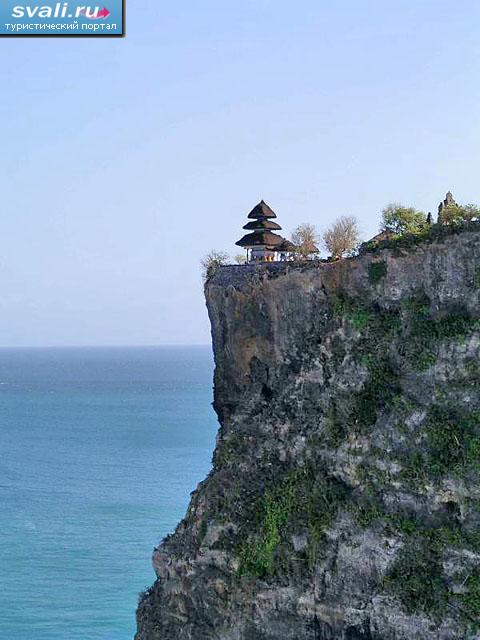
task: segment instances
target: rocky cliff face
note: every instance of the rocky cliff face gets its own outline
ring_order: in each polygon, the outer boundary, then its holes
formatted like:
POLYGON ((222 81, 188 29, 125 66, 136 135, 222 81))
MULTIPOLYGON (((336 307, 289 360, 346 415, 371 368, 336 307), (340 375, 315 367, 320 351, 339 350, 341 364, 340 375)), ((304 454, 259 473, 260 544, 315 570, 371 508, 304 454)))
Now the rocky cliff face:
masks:
POLYGON ((216 363, 214 404, 220 425, 212 472, 194 493, 186 517, 154 553, 153 561, 158 580, 139 602, 137 640, 438 640, 480 638, 480 363, 480 232, 467 232, 408 249, 385 250, 332 264, 281 265, 221 268, 205 287, 216 363))

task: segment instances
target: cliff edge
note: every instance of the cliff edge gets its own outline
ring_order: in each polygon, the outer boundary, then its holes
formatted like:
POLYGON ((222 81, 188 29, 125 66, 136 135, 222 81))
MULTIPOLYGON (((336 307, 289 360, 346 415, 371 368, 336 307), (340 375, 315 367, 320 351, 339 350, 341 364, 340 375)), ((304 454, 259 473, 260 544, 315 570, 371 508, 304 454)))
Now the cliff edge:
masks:
POLYGON ((216 363, 214 402, 220 425, 211 474, 195 489, 185 518, 153 553, 157 581, 139 601, 137 640, 455 640, 480 638, 480 315, 480 231, 466 231, 407 249, 387 249, 331 264, 319 263, 221 267, 205 286, 216 363))

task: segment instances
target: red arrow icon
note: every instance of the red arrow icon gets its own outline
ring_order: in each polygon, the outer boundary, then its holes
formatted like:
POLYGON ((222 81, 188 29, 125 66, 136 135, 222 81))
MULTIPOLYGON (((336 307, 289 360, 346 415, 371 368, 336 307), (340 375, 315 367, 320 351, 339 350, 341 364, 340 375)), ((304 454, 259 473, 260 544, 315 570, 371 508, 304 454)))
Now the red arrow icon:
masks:
POLYGON ((102 9, 97 13, 93 15, 88 15, 86 9, 84 9, 80 10, 79 14, 85 16, 85 17, 93 20, 102 18, 105 19, 109 16, 111 12, 105 7, 102 9))

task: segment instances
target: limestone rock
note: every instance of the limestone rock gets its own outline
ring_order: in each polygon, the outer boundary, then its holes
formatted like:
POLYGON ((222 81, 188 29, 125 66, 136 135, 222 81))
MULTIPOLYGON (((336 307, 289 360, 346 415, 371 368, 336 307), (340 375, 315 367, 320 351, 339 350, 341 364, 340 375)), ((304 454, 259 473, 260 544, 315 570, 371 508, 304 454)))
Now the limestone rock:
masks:
POLYGON ((461 640, 479 638, 480 594, 480 446, 480 369, 479 308, 480 232, 462 232, 399 252, 390 248, 335 263, 281 264, 221 267, 205 286, 215 356, 214 405, 220 424, 212 471, 195 491, 184 520, 154 553, 155 583, 140 599, 136 640, 461 640))

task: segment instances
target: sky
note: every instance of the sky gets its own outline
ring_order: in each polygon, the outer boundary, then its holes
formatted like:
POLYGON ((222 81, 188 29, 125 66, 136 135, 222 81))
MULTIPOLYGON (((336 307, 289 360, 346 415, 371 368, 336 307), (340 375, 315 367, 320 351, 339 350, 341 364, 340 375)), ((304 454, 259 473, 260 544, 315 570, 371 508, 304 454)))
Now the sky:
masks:
POLYGON ((262 198, 275 210, 286 236, 301 222, 312 222, 321 233, 340 215, 356 215, 365 239, 377 232, 381 209, 392 200, 433 212, 449 188, 460 203, 480 202, 479 165, 480 141, 480 4, 475 0, 332 1, 318 0, 264 0, 163 2, 159 0, 127 0, 127 35, 125 39, 23 38, 0 39, 1 126, 0 215, 0 346, 209 344, 210 328, 204 302, 199 261, 212 248, 235 255, 247 213, 262 198))

